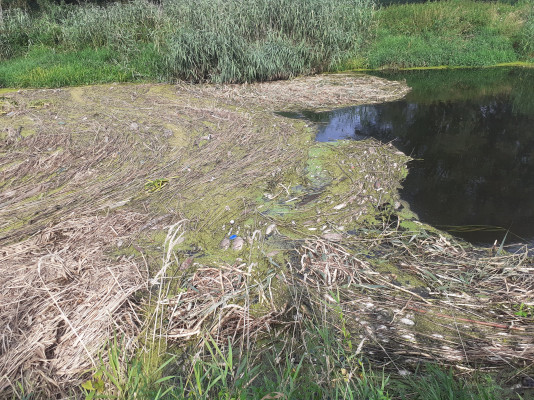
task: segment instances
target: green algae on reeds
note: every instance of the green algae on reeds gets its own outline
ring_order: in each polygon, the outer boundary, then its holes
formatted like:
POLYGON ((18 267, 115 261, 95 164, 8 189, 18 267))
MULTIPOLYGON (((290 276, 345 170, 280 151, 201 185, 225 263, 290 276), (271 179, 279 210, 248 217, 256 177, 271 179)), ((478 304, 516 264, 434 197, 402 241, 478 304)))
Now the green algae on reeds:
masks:
MULTIPOLYGON (((170 250, 172 264, 168 272, 174 276, 197 266, 234 265, 239 258, 253 264, 253 276, 262 282, 270 276, 270 262, 283 263, 292 247, 291 240, 274 240, 257 249, 245 240, 240 249, 224 251, 218 244, 231 232, 258 244, 258 233, 274 222, 272 217, 262 214, 263 195, 276 190, 290 191, 300 182, 306 185, 305 169, 314 132, 302 121, 290 120, 274 113, 277 108, 320 108, 397 99, 409 90, 405 85, 372 77, 343 75, 339 76, 319 76, 285 82, 239 86, 179 85, 107 85, 54 90, 30 90, 5 93, 13 112, 0 115, 1 124, 8 130, 0 145, 0 170, 4 179, 0 194, 0 225, 1 267, 11 270, 1 275, 9 279, 23 279, 35 259, 62 293, 60 309, 49 303, 53 298, 21 293, 12 288, 6 295, 22 305, 27 315, 37 312, 46 319, 47 344, 58 350, 45 352, 44 356, 66 361, 62 377, 47 376, 55 394, 79 381, 79 372, 88 368, 102 342, 81 341, 88 349, 63 341, 66 324, 70 323, 78 333, 97 313, 83 323, 73 316, 78 307, 95 311, 93 300, 98 297, 100 310, 109 299, 105 296, 77 296, 80 282, 95 289, 116 275, 121 289, 120 305, 113 305, 115 323, 130 314, 121 306, 125 300, 143 299, 146 294, 137 283, 138 272, 146 279, 157 274, 168 227, 180 220, 187 220, 186 233, 170 250), (35 132, 30 136, 16 135, 19 125, 30 126, 35 132), (161 182, 157 191, 145 192, 146 181, 161 182), (77 362, 68 358, 73 345, 77 362)), ((0 374, 13 382, 27 366, 41 364, 43 357, 38 339, 34 340, 35 348, 19 347, 18 331, 26 335, 30 329, 41 329, 29 321, 28 329, 12 328, 14 333, 5 339, 8 369, 0 374)), ((286 291, 278 278, 269 278, 270 288, 283 300, 286 291)), ((284 232, 311 231, 281 220, 277 229, 284 232)), ((100 336, 110 328, 110 319, 103 319, 96 325, 100 336)), ((135 336, 137 324, 121 323, 120 328, 135 336)), ((44 384, 37 375, 28 378, 27 383, 44 384)), ((320 207, 330 208, 329 201, 322 200, 320 207)), ((258 306, 255 311, 259 319, 264 310, 258 306)), ((6 313, 16 312, 17 308, 9 307, 6 313)))

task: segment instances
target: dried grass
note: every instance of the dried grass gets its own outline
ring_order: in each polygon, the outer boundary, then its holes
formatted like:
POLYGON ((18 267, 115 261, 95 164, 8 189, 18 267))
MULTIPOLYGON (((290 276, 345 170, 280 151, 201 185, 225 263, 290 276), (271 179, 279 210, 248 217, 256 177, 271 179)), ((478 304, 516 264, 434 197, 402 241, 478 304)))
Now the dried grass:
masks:
MULTIPOLYGON (((305 285, 310 302, 319 310, 325 303, 338 304, 329 293, 339 291, 341 299, 339 303, 347 323, 369 341, 364 349, 367 356, 374 361, 398 369, 415 368, 419 362, 430 361, 468 368, 499 368, 508 367, 521 368, 534 364, 534 338, 531 318, 516 316, 514 306, 531 303, 534 286, 534 263, 525 253, 491 257, 481 251, 467 250, 441 236, 430 236, 409 242, 398 233, 380 241, 377 252, 383 261, 396 267, 389 273, 380 268, 377 263, 354 256, 355 250, 319 239, 310 240, 300 249, 301 263, 291 268, 300 285, 305 285)), ((352 246, 356 244, 353 237, 352 246)))
MULTIPOLYGON (((173 285, 175 295, 165 296, 160 302, 166 322, 159 334, 177 345, 186 345, 192 340, 200 347, 206 335, 214 337, 222 344, 233 343, 248 346, 257 336, 265 338, 272 334, 290 327, 293 337, 298 329, 305 330, 306 321, 321 321, 328 324, 341 335, 347 330, 362 343, 358 350, 376 366, 381 365, 393 371, 414 370, 421 362, 433 362, 457 367, 463 370, 521 369, 534 364, 534 339, 531 319, 516 315, 514 305, 530 303, 534 286, 532 275, 534 264, 524 253, 495 257, 481 251, 466 249, 442 236, 425 234, 413 239, 412 234, 389 230, 380 238, 344 237, 343 244, 312 237, 303 243, 294 242, 300 256, 281 266, 273 263, 273 270, 262 279, 251 279, 254 265, 240 264, 211 267, 197 265, 180 269, 175 277, 162 277, 168 288, 173 285), (380 263, 390 264, 393 272, 385 272, 380 263), (279 281, 275 291, 271 285, 274 279, 279 281), (252 303, 261 305, 251 312, 252 303), (276 296, 288 296, 283 302, 276 296)), ((260 352, 269 351, 266 346, 260 352)))
POLYGON ((138 332, 139 325, 134 304, 130 302, 133 293, 146 287, 146 271, 141 271, 135 261, 124 258, 113 260, 104 253, 109 243, 130 235, 145 221, 143 216, 133 213, 118 213, 111 216, 84 216, 55 225, 24 241, 2 248, 0 252, 0 324, 1 328, 0 373, 0 392, 8 393, 13 382, 20 379, 50 396, 62 392, 79 383, 82 373, 95 365, 98 353, 113 334, 123 335, 131 341, 138 332))
MULTIPOLYGON (((267 111, 280 108, 320 108, 397 98, 406 92, 406 86, 370 78, 347 77, 314 77, 287 82, 238 86, 180 86, 175 94, 169 87, 145 85, 26 91, 4 95, 10 102, 9 112, 0 115, 4 127, 0 133, 0 393, 8 396, 16 380, 32 386, 47 397, 63 393, 80 382, 82 372, 94 365, 97 355, 113 334, 124 335, 132 347, 141 328, 133 295, 139 290, 159 288, 155 312, 149 322, 154 324, 153 334, 181 344, 205 331, 222 343, 227 339, 246 341, 292 320, 290 308, 281 306, 271 286, 276 271, 260 278, 253 274, 253 262, 216 266, 176 266, 171 244, 185 232, 184 222, 171 229, 161 273, 150 280, 143 260, 110 257, 114 250, 133 241, 140 231, 161 226, 163 221, 174 219, 184 211, 172 209, 177 201, 186 209, 208 193, 214 199, 229 192, 264 184, 281 174, 283 168, 297 168, 307 149, 287 145, 303 134, 289 122, 267 111), (169 178, 164 189, 148 195, 143 191, 146 179, 169 178), (164 217, 149 219, 164 210, 164 217)), ((334 286, 361 278, 353 272, 364 265, 336 244, 337 254, 342 254, 348 266, 314 265, 311 258, 301 266, 313 271, 304 283, 309 286, 326 273, 326 284, 334 286)), ((204 219, 195 228, 201 230, 221 216, 209 205, 197 211, 204 219)))
POLYGON ((533 261, 526 252, 499 256, 491 255, 488 251, 466 248, 440 235, 397 231, 389 227, 373 238, 345 236, 342 244, 318 238, 294 243, 300 256, 282 267, 273 263, 273 271, 261 279, 251 277, 255 265, 245 263, 212 267, 184 264, 174 277, 161 277, 168 287, 165 293, 177 293, 160 299, 167 325, 163 326, 160 335, 181 346, 191 339, 201 344, 206 333, 222 342, 247 343, 258 335, 265 335, 285 326, 304 325, 304 319, 328 321, 339 333, 348 328, 352 335, 361 339, 363 354, 375 363, 399 371, 416 368, 419 363, 430 361, 469 370, 480 369, 525 368, 534 363, 532 320, 515 313, 519 304, 530 305, 534 288, 533 261), (278 286, 273 297, 272 279, 287 288, 281 292, 278 286), (280 293, 289 294, 284 306, 280 304, 280 293), (260 311, 251 312, 251 303, 261 304, 260 311), (384 271, 383 264, 389 265, 389 271, 384 271))
POLYGON ((316 111, 351 105, 366 104, 395 100, 405 95, 410 89, 403 82, 390 81, 367 75, 343 74, 321 75, 297 78, 287 81, 280 81, 239 85, 223 85, 219 86, 207 85, 193 86, 189 85, 179 86, 179 91, 186 91, 200 97, 208 95, 237 102, 245 107, 252 105, 260 105, 264 108, 280 111, 312 109, 316 111))
POLYGON ((236 342, 244 339, 251 340, 261 333, 268 331, 280 313, 276 308, 271 297, 265 293, 264 285, 272 276, 257 282, 253 278, 255 264, 240 263, 210 267, 185 261, 180 265, 173 252, 175 245, 180 242, 186 231, 186 221, 181 221, 169 228, 166 243, 166 255, 163 261, 163 267, 149 282, 159 288, 157 299, 151 301, 155 309, 148 325, 154 325, 153 334, 159 338, 163 337, 167 343, 184 344, 186 340, 207 335, 223 343, 236 342), (256 302, 265 303, 264 312, 251 315, 250 310, 251 300, 254 296, 259 298, 256 302), (158 323, 159 320, 166 323, 158 323))

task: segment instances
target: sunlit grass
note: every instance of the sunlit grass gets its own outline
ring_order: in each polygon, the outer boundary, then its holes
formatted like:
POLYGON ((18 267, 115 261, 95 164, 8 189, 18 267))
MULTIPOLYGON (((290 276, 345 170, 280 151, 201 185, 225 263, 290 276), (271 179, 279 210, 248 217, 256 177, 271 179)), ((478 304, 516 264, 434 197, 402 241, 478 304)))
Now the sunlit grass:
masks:
POLYGON ((442 65, 449 66, 486 66, 531 59, 533 38, 532 34, 533 14, 531 10, 532 5, 525 1, 512 5, 501 2, 484 2, 469 0, 447 0, 422 4, 395 5, 381 9, 377 16, 379 23, 375 38, 367 54, 369 66, 373 68, 383 67, 404 68, 442 65))
POLYGON ((228 82, 245 82, 276 79, 329 70, 339 63, 357 56, 369 35, 373 21, 374 8, 371 0, 337 0, 326 2, 319 0, 204 0, 193 2, 182 0, 165 0, 157 5, 145 0, 136 0, 128 3, 112 3, 107 6, 45 4, 40 14, 31 14, 17 9, 4 13, 4 25, 0 27, 0 60, 5 64, 0 85, 22 86, 67 85, 89 82, 118 81, 138 79, 228 82), (32 64, 42 64, 43 59, 46 64, 64 65, 68 72, 61 68, 43 67, 43 71, 34 71, 32 64), (81 55, 88 64, 88 68, 82 68, 75 61, 81 55), (89 69, 103 69, 93 76, 89 76, 89 69), (70 67, 80 70, 78 78, 71 73, 70 67), (24 72, 19 74, 14 71, 20 66, 24 72), (43 52, 35 52, 34 47, 39 47, 43 52), (48 49, 50 54, 46 56, 43 49, 48 49))
POLYGON ((86 49, 81 51, 63 52, 56 52, 52 49, 46 48, 34 48, 25 56, 0 63, 0 87, 14 87, 18 86, 33 87, 59 87, 69 85, 79 85, 109 82, 124 82, 132 79, 127 70, 116 64, 113 60, 113 52, 108 48, 92 49, 86 49))

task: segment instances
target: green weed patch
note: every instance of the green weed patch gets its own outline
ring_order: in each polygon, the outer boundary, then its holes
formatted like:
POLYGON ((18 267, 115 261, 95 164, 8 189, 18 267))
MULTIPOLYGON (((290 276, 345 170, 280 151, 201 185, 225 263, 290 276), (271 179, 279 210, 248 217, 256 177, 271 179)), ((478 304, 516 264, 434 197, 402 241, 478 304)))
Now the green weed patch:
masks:
POLYGON ((46 47, 38 47, 31 50, 23 57, 8 60, 0 63, 0 87, 15 87, 19 86, 30 87, 55 87, 81 85, 85 85, 93 83, 114 82, 123 82, 133 79, 126 70, 113 61, 113 52, 107 48, 62 52, 46 47))
POLYGON ((496 2, 486 3, 468 0, 449 0, 445 1, 391 6, 381 9, 377 15, 378 27, 375 38, 369 48, 367 55, 368 65, 372 68, 401 68, 443 66, 486 66, 531 59, 532 45, 532 12, 528 3, 524 2, 513 5, 496 2))

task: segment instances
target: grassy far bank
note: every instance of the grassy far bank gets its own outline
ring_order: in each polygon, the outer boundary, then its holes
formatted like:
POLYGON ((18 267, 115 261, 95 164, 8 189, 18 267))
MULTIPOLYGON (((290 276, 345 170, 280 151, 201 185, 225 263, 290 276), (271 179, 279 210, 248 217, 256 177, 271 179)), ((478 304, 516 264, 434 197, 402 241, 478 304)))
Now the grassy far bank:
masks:
POLYGON ((281 0, 271 1, 255 0, 239 1, 205 0, 193 2, 182 0, 167 0, 157 4, 144 0, 138 0, 128 3, 113 3, 105 7, 93 5, 57 5, 47 2, 36 15, 16 8, 4 13, 4 20, 0 27, 0 86, 48 86, 49 80, 33 73, 44 51, 53 50, 44 69, 52 70, 51 75, 57 74, 75 80, 80 78, 60 67, 76 69, 76 55, 93 53, 93 63, 103 65, 105 71, 94 77, 96 81, 147 80, 166 81, 176 80, 223 82, 246 82, 270 80, 324 71, 358 52, 371 31, 373 9, 371 0, 339 0, 328 2, 317 0, 281 0), (28 77, 26 81, 19 79, 21 75, 28 77), (26 72, 20 73, 21 65, 26 72))
POLYGON ((180 0, 166 0, 157 5, 145 0, 138 0, 128 3, 112 3, 106 6, 41 3, 41 11, 32 13, 17 9, 5 10, 0 25, 0 87, 53 87, 94 83, 134 81, 174 81, 248 82, 270 80, 326 71, 363 68, 392 68, 446 66, 486 66, 501 63, 534 60, 534 4, 529 0, 521 0, 513 5, 502 2, 484 2, 468 0, 452 0, 418 4, 394 5, 376 10, 371 0, 338 0, 325 2, 320 0, 277 1, 249 0, 245 3, 230 1, 204 1, 192 3, 180 0))
POLYGON ((493 2, 451 0, 430 2, 422 4, 395 5, 381 9, 378 13, 378 24, 376 35, 367 52, 367 63, 370 68, 392 68, 450 66, 486 66, 519 61, 534 61, 534 4, 531 0, 521 1, 513 5, 497 1, 493 2))

